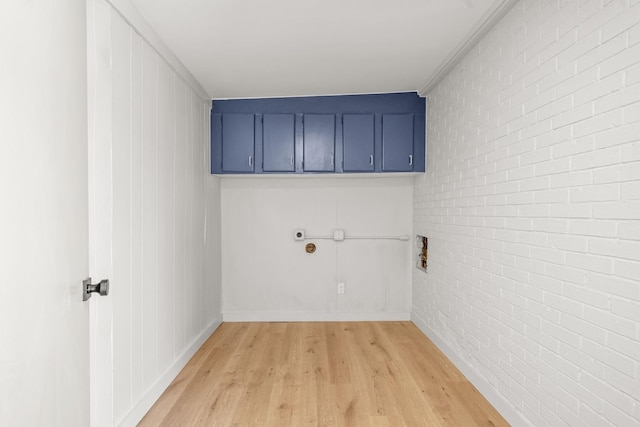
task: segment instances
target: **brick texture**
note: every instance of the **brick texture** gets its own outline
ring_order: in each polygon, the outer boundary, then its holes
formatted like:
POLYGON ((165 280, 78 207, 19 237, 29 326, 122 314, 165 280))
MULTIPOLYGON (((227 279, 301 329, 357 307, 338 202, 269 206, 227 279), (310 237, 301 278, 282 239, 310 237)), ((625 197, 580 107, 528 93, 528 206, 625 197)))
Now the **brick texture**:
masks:
POLYGON ((415 232, 430 237, 428 272, 413 272, 413 316, 426 325, 527 421, 536 426, 640 426, 640 2, 636 0, 524 0, 518 3, 427 97, 427 173, 416 178, 414 201, 415 232))

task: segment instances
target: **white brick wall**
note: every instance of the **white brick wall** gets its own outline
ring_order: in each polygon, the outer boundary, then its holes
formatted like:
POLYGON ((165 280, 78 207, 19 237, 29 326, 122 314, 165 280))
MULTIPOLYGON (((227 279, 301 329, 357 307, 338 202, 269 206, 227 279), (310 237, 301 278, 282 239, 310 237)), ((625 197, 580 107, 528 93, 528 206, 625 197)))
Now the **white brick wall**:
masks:
POLYGON ((452 354, 500 409, 511 406, 510 422, 540 426, 625 426, 640 425, 640 0, 522 0, 428 96, 428 173, 415 179, 415 233, 429 236, 429 272, 413 271, 413 319, 452 354))

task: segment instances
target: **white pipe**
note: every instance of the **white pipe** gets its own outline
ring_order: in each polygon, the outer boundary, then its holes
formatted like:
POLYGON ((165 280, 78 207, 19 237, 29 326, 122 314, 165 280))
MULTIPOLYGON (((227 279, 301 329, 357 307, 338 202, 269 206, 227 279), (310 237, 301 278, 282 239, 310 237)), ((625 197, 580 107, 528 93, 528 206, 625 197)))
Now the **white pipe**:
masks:
POLYGON ((345 236, 345 241, 346 239, 361 240, 396 240, 407 241, 411 238, 407 235, 402 235, 400 236, 345 236))
MULTIPOLYGON (((402 235, 400 236, 345 236, 344 240, 350 239, 351 240, 396 240, 407 241, 411 238, 407 235, 402 235)), ((334 236, 306 236, 304 240, 334 240, 334 236)))

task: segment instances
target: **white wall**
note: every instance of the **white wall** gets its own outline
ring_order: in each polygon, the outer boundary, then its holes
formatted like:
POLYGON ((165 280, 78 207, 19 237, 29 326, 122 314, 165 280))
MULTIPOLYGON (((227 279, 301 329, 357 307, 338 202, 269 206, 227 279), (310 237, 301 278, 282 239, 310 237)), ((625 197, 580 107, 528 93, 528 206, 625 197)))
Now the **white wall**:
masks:
POLYGON ((347 235, 355 236, 370 235, 411 235, 413 178, 291 177, 281 178, 258 177, 254 178, 222 178, 222 258, 223 308, 224 320, 326 320, 349 319, 408 319, 410 307, 410 269, 413 241, 386 240, 348 241, 316 240, 317 252, 308 255, 304 249, 305 243, 294 241, 293 230, 299 228, 314 236, 331 236, 336 228, 344 229, 347 235), (346 294, 336 295, 336 286, 339 281, 346 283, 346 294))
POLYGON ((140 28, 135 28, 128 22, 137 22, 137 16, 120 14, 128 10, 122 0, 118 10, 105 0, 91 0, 89 55, 97 64, 90 64, 90 108, 93 138, 106 138, 107 148, 94 165, 112 165, 104 172, 112 176, 110 184, 104 191, 108 196, 93 211, 108 210, 107 223, 92 223, 93 238, 108 229, 110 246, 101 255, 110 258, 111 297, 113 316, 112 330, 113 374, 113 424, 118 425, 134 425, 142 417, 200 345, 221 322, 220 301, 219 238, 220 232, 219 179, 208 174, 210 101, 183 70, 172 62, 162 45, 151 44, 140 28))
POLYGON ((429 273, 413 272, 413 320, 439 344, 514 425, 559 426, 563 425, 632 426, 640 421, 640 1, 532 1, 521 1, 428 96, 428 173, 416 179, 414 212, 416 232, 429 236, 429 273))
POLYGON ((0 426, 20 426, 85 427, 89 422, 88 405, 88 305, 82 302, 81 282, 88 274, 86 102, 85 0, 0 2, 0 221, 0 426))

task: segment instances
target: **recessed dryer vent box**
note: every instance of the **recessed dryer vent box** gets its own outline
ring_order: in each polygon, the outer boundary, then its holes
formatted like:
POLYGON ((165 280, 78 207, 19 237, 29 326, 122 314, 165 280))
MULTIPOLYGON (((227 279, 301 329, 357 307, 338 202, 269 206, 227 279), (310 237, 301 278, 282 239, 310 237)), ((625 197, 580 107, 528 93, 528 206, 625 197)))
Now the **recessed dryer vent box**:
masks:
POLYGON ((425 272, 427 271, 428 242, 428 238, 424 236, 417 235, 416 239, 417 259, 416 268, 425 272))

